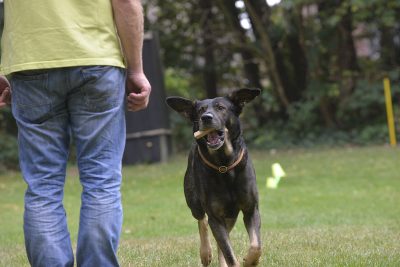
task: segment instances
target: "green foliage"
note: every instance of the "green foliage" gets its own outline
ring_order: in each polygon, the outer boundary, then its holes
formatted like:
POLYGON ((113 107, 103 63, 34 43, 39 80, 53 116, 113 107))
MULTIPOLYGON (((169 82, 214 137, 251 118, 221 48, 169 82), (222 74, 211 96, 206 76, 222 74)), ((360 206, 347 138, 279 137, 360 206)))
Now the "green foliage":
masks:
MULTIPOLYGON (((386 113, 382 82, 372 82, 365 80, 360 80, 357 84, 355 91, 336 111, 336 117, 340 122, 340 128, 324 127, 324 123, 319 111, 321 98, 326 97, 334 99, 338 96, 338 88, 336 83, 312 83, 315 88, 309 91, 309 96, 304 100, 292 104, 288 110, 286 119, 274 118, 262 125, 258 125, 257 111, 254 107, 254 103, 249 103, 244 110, 241 119, 245 138, 250 146, 260 148, 287 148, 299 146, 303 147, 326 146, 353 144, 362 145, 388 143, 388 133, 386 121, 386 113)), ((193 141, 191 125, 188 121, 175 112, 171 112, 171 123, 173 131, 173 138, 175 146, 178 151, 186 151, 193 141)), ((277 108, 276 103, 267 89, 256 101, 261 101, 267 111, 273 111, 277 108)), ((392 96, 400 95, 400 87, 392 86, 392 96)), ((398 117, 399 111, 395 104, 395 113, 398 117)), ((185 90, 177 95, 185 95, 185 90)))
POLYGON ((250 147, 259 148, 280 149, 300 147, 306 148, 317 147, 327 147, 351 145, 366 145, 388 143, 388 132, 386 123, 370 125, 345 131, 346 130, 324 128, 316 126, 310 129, 305 129, 297 131, 292 131, 301 124, 295 120, 290 120, 288 121, 276 121, 267 125, 266 127, 255 129, 251 133, 245 132, 245 137, 250 147))
MULTIPOLYGON (((300 146, 307 147, 317 146, 354 144, 363 145, 377 143, 388 143, 388 131, 386 121, 386 112, 383 88, 382 82, 372 82, 365 80, 359 80, 354 93, 337 108, 336 117, 340 122, 340 128, 335 128, 323 127, 323 121, 318 111, 320 107, 320 98, 325 96, 311 93, 308 99, 294 103, 288 109, 288 118, 271 120, 261 127, 255 124, 249 124, 245 133, 249 144, 255 147, 276 148, 300 146)), ((319 83, 320 86, 324 86, 326 97, 336 98, 336 84, 330 84, 323 85, 319 83)), ((392 96, 400 96, 400 90, 399 86, 392 86, 392 96)), ((242 117, 242 121, 251 121, 251 118, 247 118, 246 115, 242 117)), ((395 104, 395 116, 398 117, 399 111, 395 104)), ((393 98, 395 103, 398 98, 393 98)), ((324 91, 319 90, 320 93, 324 91)))
POLYGON ((17 135, 17 126, 14 118, 11 111, 11 108, 2 108, 4 109, 0 109, 0 132, 2 132, 15 136, 17 135))
POLYGON ((4 171, 7 169, 14 169, 14 170, 19 168, 18 152, 18 148, 17 141, 16 137, 7 134, 1 133, 0 134, 0 172, 4 171))
MULTIPOLYGON (((382 75, 389 74, 394 85, 399 82, 400 53, 398 16, 400 12, 400 1, 360 0, 328 1, 302 0, 286 0, 272 7, 266 6, 265 1, 251 1, 264 24, 264 32, 269 38, 275 59, 266 57, 265 42, 259 31, 254 31, 251 19, 250 29, 236 28, 232 17, 249 18, 247 7, 243 6, 233 11, 222 1, 212 2, 212 17, 206 17, 197 1, 175 1, 171 4, 165 1, 151 0, 149 6, 157 7, 157 19, 149 23, 149 28, 159 30, 164 65, 166 66, 166 81, 168 95, 178 95, 189 98, 203 98, 205 93, 203 72, 208 68, 213 68, 218 79, 219 94, 223 94, 231 88, 247 86, 250 80, 258 78, 264 94, 247 107, 241 119, 250 144, 259 146, 274 147, 300 145, 305 146, 352 143, 361 144, 387 141, 386 117, 382 86, 382 75), (203 27, 206 18, 211 19, 209 33, 213 40, 212 51, 215 58, 214 66, 204 66, 204 42, 203 27), (275 70, 281 79, 284 93, 289 101, 289 105, 284 105, 278 96, 276 81, 270 77, 275 70), (249 68, 245 69, 245 63, 255 63, 260 73, 249 77, 249 68), (368 56, 357 56, 356 49, 364 48, 369 45, 373 53, 368 56), (271 69, 269 63, 274 60, 278 70, 271 69)), ((190 125, 173 112, 171 116, 175 143, 180 147, 187 147, 192 139, 190 125)), ((393 86, 394 108, 398 118, 399 87, 393 86)))
POLYGON ((312 129, 316 127, 318 122, 317 104, 315 100, 310 100, 306 101, 297 102, 291 105, 288 110, 289 122, 287 126, 288 131, 300 134, 303 133, 305 129, 312 129))
POLYGON ((337 116, 344 125, 344 128, 354 128, 354 125, 359 128, 378 123, 384 123, 386 118, 385 102, 382 81, 372 82, 364 80, 360 80, 357 85, 353 94, 349 98, 342 102, 339 107, 337 116))
POLYGON ((188 73, 182 70, 175 68, 166 68, 164 75, 166 91, 169 96, 177 96, 184 97, 189 99, 200 98, 204 96, 204 91, 197 89, 195 83, 192 76, 188 75, 188 73))
POLYGON ((17 129, 15 121, 13 117, 9 108, 5 108, 0 110, 0 172, 4 171, 8 169, 18 169, 19 164, 18 159, 18 148, 16 134, 17 136, 17 129))

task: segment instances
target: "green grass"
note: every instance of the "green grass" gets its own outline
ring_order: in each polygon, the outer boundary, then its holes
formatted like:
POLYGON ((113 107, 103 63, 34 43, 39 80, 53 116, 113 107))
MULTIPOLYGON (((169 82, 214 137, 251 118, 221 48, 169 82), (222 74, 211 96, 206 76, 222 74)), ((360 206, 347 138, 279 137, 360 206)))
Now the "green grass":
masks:
MULTIPOLYGON (((257 174, 260 198, 260 209, 262 217, 262 229, 263 251, 261 266, 400 266, 400 150, 383 147, 351 148, 308 150, 278 151, 251 151, 257 174), (277 190, 265 189, 265 178, 271 175, 271 165, 275 162, 279 162, 289 176, 282 179, 277 190)), ((186 156, 178 155, 165 164, 132 166, 124 168, 123 196, 124 212, 124 222, 119 253, 121 266, 199 266, 197 224, 191 216, 184 200, 182 183, 186 162, 186 156)), ((0 174, 0 266, 28 266, 24 249, 22 231, 23 193, 25 187, 19 173, 0 174)), ((72 239, 76 245, 80 197, 80 188, 76 168, 69 167, 64 201, 67 212, 72 239)), ((239 219, 231 235, 234 248, 238 257, 242 258, 247 250, 248 240, 240 215, 239 219)), ((217 261, 215 243, 213 243, 214 257, 211 266, 218 266, 217 261)))

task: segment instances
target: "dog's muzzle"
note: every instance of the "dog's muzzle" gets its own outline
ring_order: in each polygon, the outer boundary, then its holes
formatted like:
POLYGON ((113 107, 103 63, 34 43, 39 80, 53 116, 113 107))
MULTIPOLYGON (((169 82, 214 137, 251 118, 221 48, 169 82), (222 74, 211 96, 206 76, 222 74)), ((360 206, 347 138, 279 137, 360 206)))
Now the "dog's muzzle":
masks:
POLYGON ((222 130, 214 129, 212 129, 200 130, 194 133, 194 137, 197 139, 204 138, 206 142, 208 147, 213 150, 216 150, 223 146, 223 145, 225 141, 225 133, 227 130, 226 128, 222 130))

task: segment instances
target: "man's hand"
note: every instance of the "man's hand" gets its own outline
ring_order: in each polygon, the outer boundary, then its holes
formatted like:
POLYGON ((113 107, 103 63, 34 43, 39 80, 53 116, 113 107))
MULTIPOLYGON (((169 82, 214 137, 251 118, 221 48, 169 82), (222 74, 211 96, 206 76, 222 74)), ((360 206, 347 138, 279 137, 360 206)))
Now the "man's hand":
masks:
POLYGON ((138 111, 146 108, 149 102, 149 98, 151 90, 151 86, 144 73, 143 72, 135 73, 128 70, 126 84, 127 99, 128 111, 138 111))
POLYGON ((0 76, 0 108, 2 108, 11 103, 11 87, 8 81, 4 76, 0 76))

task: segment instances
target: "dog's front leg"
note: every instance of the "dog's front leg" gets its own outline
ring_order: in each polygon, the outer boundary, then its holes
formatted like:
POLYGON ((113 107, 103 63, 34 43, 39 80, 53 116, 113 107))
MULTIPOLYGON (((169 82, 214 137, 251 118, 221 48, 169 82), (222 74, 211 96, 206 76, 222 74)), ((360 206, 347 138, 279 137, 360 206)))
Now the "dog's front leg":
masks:
POLYGON ((218 246, 218 253, 219 267, 228 267, 227 262, 226 264, 225 258, 221 249, 218 246))
POLYGON ((207 266, 211 263, 212 257, 212 252, 211 243, 209 239, 208 230, 208 223, 207 216, 204 216, 204 218, 198 221, 198 225, 200 237, 200 253, 201 261, 203 266, 207 266))
MULTIPOLYGON (((215 239, 216 239, 218 246, 222 253, 226 262, 227 266, 232 267, 239 267, 240 265, 235 256, 232 247, 230 243, 229 237, 228 230, 225 225, 225 222, 217 219, 218 218, 213 217, 209 217, 209 224, 215 239)), ((220 258, 220 266, 224 266, 224 262, 221 262, 221 255, 220 258)))
POLYGON ((257 207, 254 207, 254 209, 244 212, 244 220, 245 226, 249 236, 250 242, 250 247, 248 251, 247 255, 244 260, 244 266, 246 267, 257 266, 261 255, 261 249, 260 226, 261 224, 260 219, 260 215, 257 207))
MULTIPOLYGON (((227 218, 229 219, 225 219, 225 226, 227 227, 228 235, 228 237, 232 229, 235 224, 236 220, 236 218, 230 218, 232 219, 227 218)), ((218 248, 219 266, 220 267, 228 267, 227 262, 226 264, 225 258, 221 249, 219 248, 218 248)))

